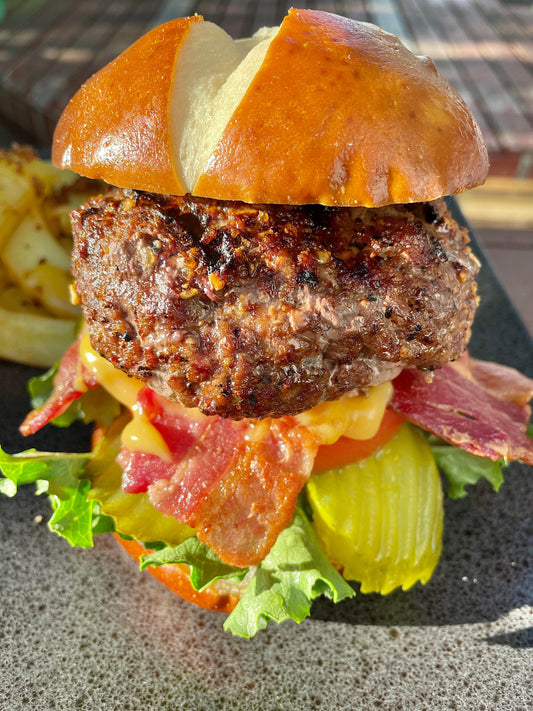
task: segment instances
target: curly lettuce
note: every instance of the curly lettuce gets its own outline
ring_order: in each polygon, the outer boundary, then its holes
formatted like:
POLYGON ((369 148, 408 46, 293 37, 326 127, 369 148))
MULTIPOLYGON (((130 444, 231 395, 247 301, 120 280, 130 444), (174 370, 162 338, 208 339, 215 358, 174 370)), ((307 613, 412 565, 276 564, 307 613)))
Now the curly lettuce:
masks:
POLYGON ((92 483, 83 476, 91 454, 44 453, 31 449, 15 455, 10 455, 0 449, 0 469, 5 477, 0 479, 0 493, 10 497, 15 495, 20 485, 35 483, 37 494, 48 494, 54 514, 47 524, 50 530, 66 539, 73 546, 87 548, 93 546, 93 535, 114 531, 114 520, 103 514, 99 502, 87 499, 92 483))
POLYGON ((312 602, 318 597, 323 595, 335 602, 354 596, 355 592, 328 560, 320 545, 311 523, 301 506, 297 506, 291 524, 281 532, 275 544, 260 564, 253 569, 239 568, 225 564, 204 544, 195 538, 187 540, 177 547, 165 547, 141 557, 141 569, 154 565, 179 563, 189 565, 191 583, 196 590, 204 589, 220 578, 241 582, 249 573, 249 581, 239 602, 224 623, 224 629, 237 636, 251 638, 271 621, 279 623, 289 620, 299 623, 309 616, 312 602))

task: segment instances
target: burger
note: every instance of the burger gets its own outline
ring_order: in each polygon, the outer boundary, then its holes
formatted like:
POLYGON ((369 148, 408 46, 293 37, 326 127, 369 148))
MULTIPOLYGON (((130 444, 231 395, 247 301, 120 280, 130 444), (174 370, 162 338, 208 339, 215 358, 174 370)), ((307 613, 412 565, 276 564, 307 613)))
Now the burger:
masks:
POLYGON ((386 592, 429 580, 439 558, 443 523, 440 467, 451 496, 465 495, 465 486, 485 477, 498 489, 505 463, 518 459, 533 465, 533 443, 526 433, 533 382, 510 368, 471 359, 466 351, 478 299, 475 279, 480 265, 468 246, 468 232, 454 221, 443 198, 483 183, 488 171, 487 150, 472 114, 428 58, 414 56, 394 36, 374 26, 319 11, 291 10, 279 28, 259 30, 252 38, 234 41, 221 29, 197 16, 174 20, 148 33, 81 87, 65 109, 54 134, 53 163, 113 186, 71 213, 74 242, 72 299, 84 309, 80 334, 55 371, 33 384, 36 407, 21 426, 30 435, 47 423, 65 424, 78 417, 95 423, 92 453, 84 455, 21 454, 3 458, 2 468, 11 483, 34 480, 51 496, 54 512, 49 526, 74 544, 91 546, 94 534, 113 531, 126 550, 177 593, 195 603, 227 612, 226 629, 249 638, 270 621, 303 620, 318 594, 337 601, 355 594, 347 580, 359 582, 361 591, 386 592))

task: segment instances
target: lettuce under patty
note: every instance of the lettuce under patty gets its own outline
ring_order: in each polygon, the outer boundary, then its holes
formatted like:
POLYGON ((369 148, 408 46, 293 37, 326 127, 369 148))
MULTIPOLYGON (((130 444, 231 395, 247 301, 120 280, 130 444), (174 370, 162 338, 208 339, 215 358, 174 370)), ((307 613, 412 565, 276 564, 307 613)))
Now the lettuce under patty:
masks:
MULTIPOLYGON (((115 531, 125 515, 130 522, 135 519, 139 497, 143 499, 142 509, 146 505, 145 494, 123 494, 115 471, 101 474, 107 485, 102 489, 102 479, 97 480, 96 489, 91 482, 94 460, 90 454, 53 454, 29 450, 12 456, 0 450, 0 468, 4 476, 0 481, 0 492, 11 498, 22 484, 36 484, 36 494, 49 494, 54 513, 48 524, 50 530, 68 540, 71 545, 85 548, 93 546, 94 535, 115 531), (120 502, 118 518, 105 514, 106 501, 114 497, 120 502), (102 502, 94 498, 98 485, 105 494, 102 502), (112 480, 117 490, 112 491, 112 480)), ((321 549, 311 524, 302 507, 298 505, 291 524, 281 533, 271 551, 254 571, 239 603, 224 623, 224 628, 237 636, 252 637, 270 621, 281 622, 291 619, 299 623, 309 615, 312 601, 322 594, 336 602, 354 595, 354 591, 329 562, 321 549)), ((142 558, 141 569, 151 565, 185 563, 191 567, 191 582, 195 589, 203 589, 219 578, 241 581, 249 570, 225 565, 207 546, 191 536, 176 547, 142 541, 148 547, 156 545, 157 551, 142 558)), ((149 529, 149 520, 144 522, 147 541, 157 540, 160 514, 152 506, 154 527, 149 529)), ((169 518, 170 525, 182 525, 169 518)))
POLYGON ((494 461, 490 459, 479 457, 471 453, 453 446, 434 436, 424 433, 431 447, 437 465, 448 481, 448 496, 453 499, 463 498, 468 494, 464 486, 477 484, 481 479, 486 479, 497 493, 503 483, 503 469, 507 464, 503 458, 494 461))

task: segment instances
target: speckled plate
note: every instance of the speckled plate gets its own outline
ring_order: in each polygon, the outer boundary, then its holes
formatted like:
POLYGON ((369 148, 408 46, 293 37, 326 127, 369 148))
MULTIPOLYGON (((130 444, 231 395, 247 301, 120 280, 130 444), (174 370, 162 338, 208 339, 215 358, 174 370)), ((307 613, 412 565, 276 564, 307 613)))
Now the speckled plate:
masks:
MULTIPOLYGON (((310 619, 301 624, 274 625, 251 641, 236 639, 223 632, 219 614, 202 611, 176 598, 147 573, 138 574, 135 563, 108 537, 99 537, 93 550, 76 550, 47 531, 48 503, 26 490, 12 500, 0 499, 1 583, 0 636, 0 706, 1 710, 143 709, 246 710, 295 709, 451 709, 524 710, 532 708, 533 630, 532 598, 532 470, 513 464, 498 495, 481 483, 464 500, 446 502, 444 554, 431 583, 385 597, 361 595, 338 606, 319 601, 310 619)), ((482 301, 470 350, 475 356, 512 365, 533 376, 533 350, 529 336, 481 254, 484 265, 480 281, 482 301)), ((28 442, 18 436, 16 429, 28 406, 24 385, 30 369, 0 364, 0 408, 1 438, 8 452, 32 446, 43 449, 85 450, 87 434, 80 428, 65 431, 49 428, 28 442)))

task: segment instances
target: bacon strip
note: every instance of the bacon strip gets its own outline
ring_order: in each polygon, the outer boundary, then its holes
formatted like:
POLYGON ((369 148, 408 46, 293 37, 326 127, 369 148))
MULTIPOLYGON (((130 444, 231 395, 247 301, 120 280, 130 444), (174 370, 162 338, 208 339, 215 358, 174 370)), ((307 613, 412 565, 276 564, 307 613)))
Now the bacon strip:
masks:
POLYGON ((436 371, 431 382, 427 382, 420 371, 406 368, 394 381, 394 394, 389 407, 403 415, 410 421, 453 445, 479 456, 496 460, 502 457, 507 461, 520 460, 533 465, 533 441, 525 434, 531 410, 526 404, 533 393, 533 381, 510 368, 477 361, 466 356, 456 363, 447 365, 436 371))
POLYGON ((54 389, 50 397, 43 406, 30 412, 18 429, 25 436, 34 434, 51 421, 65 412, 73 401, 81 397, 85 392, 98 386, 96 378, 83 364, 80 359, 80 338, 67 349, 60 362, 58 371, 54 377, 54 389))
MULTIPOLYGON (((515 403, 523 407, 528 405, 529 401, 533 398, 533 380, 514 369, 497 363, 483 361, 471 358, 466 351, 462 357, 450 365, 464 377, 473 382, 497 399, 515 403)), ((526 423, 529 416, 529 409, 525 411, 526 423)))
MULTIPOLYGON (((137 396, 137 404, 156 430, 161 434, 171 453, 173 465, 183 460, 186 455, 201 436, 207 427, 210 420, 214 419, 200 414, 196 417, 192 418, 190 412, 178 405, 174 405, 147 387, 142 387, 137 396)), ((123 469, 122 488, 126 493, 139 493, 146 492, 149 486, 158 480, 168 478, 169 463, 158 456, 137 451, 132 451, 123 447, 117 461, 123 469)))
POLYGON ((123 480, 128 491, 148 491, 151 502, 161 511, 197 529, 198 538, 206 543, 226 562, 243 567, 259 563, 270 549, 280 532, 290 523, 298 494, 310 475, 318 444, 308 430, 289 418, 257 422, 228 420, 218 417, 188 418, 187 413, 172 405, 168 407, 164 399, 146 388, 139 392, 139 405, 162 435, 172 454, 172 461, 167 462, 155 456, 122 449, 120 463, 124 471, 123 480))

